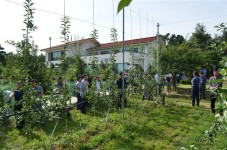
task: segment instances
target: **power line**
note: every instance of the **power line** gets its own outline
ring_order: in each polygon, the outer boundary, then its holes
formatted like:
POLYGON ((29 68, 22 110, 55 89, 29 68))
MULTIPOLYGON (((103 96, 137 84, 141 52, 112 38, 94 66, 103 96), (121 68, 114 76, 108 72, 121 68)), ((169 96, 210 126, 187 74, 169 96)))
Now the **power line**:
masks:
MULTIPOLYGON (((221 16, 216 16, 206 17, 195 19, 190 19, 178 21, 165 23, 164 24, 160 24, 161 26, 165 25, 176 24, 180 23, 189 22, 200 20, 205 20, 218 18, 227 17, 227 15, 223 15, 221 16)), ((138 13, 132 9, 129 10, 136 15, 144 20, 150 22, 151 23, 155 22, 152 20, 152 21, 147 18, 143 16, 139 13, 138 13)), ((158 20, 157 18, 152 17, 153 19, 158 20)))
POLYGON ((191 19, 185 20, 180 21, 172 22, 161 24, 162 26, 166 25, 175 24, 187 22, 189 22, 201 20, 205 20, 218 18, 227 17, 227 15, 224 15, 222 16, 207 17, 195 19, 191 19))
MULTIPOLYGON (((186 22, 190 22, 200 20, 205 20, 219 18, 226 17, 227 15, 222 15, 224 16, 219 16, 207 17, 195 19, 190 19, 179 21, 172 22, 161 24, 159 25, 164 26, 165 26, 173 24, 183 23, 186 22)), ((82 22, 87 24, 94 25, 107 29, 111 29, 113 27, 104 26, 106 25, 96 24, 95 23, 88 21, 77 18, 68 16, 73 20, 74 20, 82 22)), ((153 17, 153 20, 152 21, 148 19, 149 18, 143 16, 139 14, 133 10, 131 9, 130 11, 135 14, 137 15, 144 20, 145 20, 153 24, 154 24, 154 19, 157 20, 159 20, 153 17)), ((65 15, 58 13, 47 10, 39 8, 34 7, 36 10, 41 11, 52 14, 60 16, 64 17, 63 16, 65 15)), ((23 4, 13 1, 9 0, 5 0, 5 1, 19 5, 23 6, 23 4)), ((130 35, 136 36, 137 37, 141 37, 138 35, 134 34, 125 32, 125 34, 130 35)), ((121 32, 121 30, 118 31, 121 32)))
MULTIPOLYGON (((74 20, 78 21, 92 25, 94 25, 104 28, 109 29, 113 28, 111 27, 106 26, 99 24, 95 24, 95 23, 80 19, 73 17, 68 16, 73 20, 74 20)), ((47 10, 35 7, 34 8, 34 9, 48 13, 64 17, 64 15, 59 13, 54 12, 47 10)), ((9 0, 5 0, 5 1, 19 5, 23 6, 23 4, 19 3, 9 0)), ((125 32, 125 34, 130 35, 132 34, 129 33, 125 32)), ((139 37, 139 35, 137 35, 133 34, 134 36, 139 37)), ((120 32, 122 31, 120 30, 119 30, 120 32)))

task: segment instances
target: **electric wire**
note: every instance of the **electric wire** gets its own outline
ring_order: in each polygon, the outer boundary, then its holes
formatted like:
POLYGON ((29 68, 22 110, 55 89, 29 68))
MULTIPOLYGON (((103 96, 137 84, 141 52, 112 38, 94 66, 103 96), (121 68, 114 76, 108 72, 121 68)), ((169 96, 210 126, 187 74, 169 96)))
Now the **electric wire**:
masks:
MULTIPOLYGON (((182 23, 195 21, 199 20, 197 21, 212 19, 227 17, 227 15, 221 15, 223 16, 218 16, 206 17, 195 19, 190 19, 178 21, 164 23, 160 23, 160 26, 165 26, 169 25, 182 23)), ((88 24, 93 25, 94 27, 94 25, 98 26, 102 28, 109 29, 113 28, 111 27, 99 24, 92 22, 69 16, 72 20, 74 20, 88 24)), ((154 20, 158 20, 153 17, 153 20, 152 21, 148 19, 148 18, 141 15, 139 11, 139 14, 133 10, 131 9, 130 8, 130 12, 135 14, 139 16, 142 19, 147 21, 148 22, 152 23, 154 27, 154 20)), ((59 13, 55 12, 40 8, 34 7, 34 9, 48 13, 64 17, 64 15, 59 13)), ((5 0, 5 1, 19 5, 23 6, 24 4, 19 3, 14 1, 9 0, 5 0)), ((132 35, 136 37, 140 37, 141 35, 134 34, 125 32, 125 34, 130 35, 132 35)), ((120 32, 121 32, 121 30, 117 30, 120 32)))

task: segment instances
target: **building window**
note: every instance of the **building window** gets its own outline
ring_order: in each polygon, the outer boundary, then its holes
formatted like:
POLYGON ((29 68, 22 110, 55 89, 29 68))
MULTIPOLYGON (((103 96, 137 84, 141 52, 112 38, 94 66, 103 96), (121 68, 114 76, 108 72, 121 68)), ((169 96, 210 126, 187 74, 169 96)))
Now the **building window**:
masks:
POLYGON ((62 51, 57 51, 49 53, 48 54, 48 60, 50 61, 54 61, 61 60, 61 58, 64 54, 64 52, 62 51))
MULTIPOLYGON (((123 72, 123 63, 118 63, 116 64, 117 70, 118 74, 119 72, 123 72)), ((124 63, 124 70, 128 70, 129 65, 126 63, 124 63)))
POLYGON ((100 53, 101 55, 104 54, 109 54, 109 51, 101 51, 100 53))
POLYGON ((134 53, 138 53, 138 51, 139 53, 138 48, 134 48, 133 51, 134 53))
POLYGON ((89 52, 89 56, 98 55, 100 53, 96 52, 89 52))

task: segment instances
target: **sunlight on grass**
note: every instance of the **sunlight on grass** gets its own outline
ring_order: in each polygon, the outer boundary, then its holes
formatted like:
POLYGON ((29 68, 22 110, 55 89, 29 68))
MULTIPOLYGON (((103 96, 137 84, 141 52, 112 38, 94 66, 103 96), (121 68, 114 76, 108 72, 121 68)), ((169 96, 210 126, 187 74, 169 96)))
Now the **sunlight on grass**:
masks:
POLYGON ((224 137, 221 135, 215 138, 215 146, 207 140, 204 135, 204 131, 212 125, 214 118, 208 108, 209 102, 205 100, 201 101, 201 107, 192 107, 190 97, 185 97, 183 98, 175 93, 172 93, 177 95, 175 96, 170 96, 166 98, 166 106, 161 106, 145 100, 143 103, 141 99, 131 100, 129 101, 128 106, 125 110, 125 118, 122 117, 121 111, 117 110, 112 110, 108 123, 105 121, 105 117, 102 113, 98 114, 94 117, 90 111, 87 115, 80 115, 79 111, 75 110, 76 109, 71 110, 72 119, 68 121, 68 127, 66 130, 64 119, 60 121, 53 138, 50 143, 50 138, 55 122, 47 122, 44 126, 36 127, 33 132, 32 136, 32 140, 28 142, 26 134, 15 129, 13 124, 8 127, 4 127, 4 129, 0 135, 0 149, 12 149, 16 147, 20 149, 70 149, 130 149, 176 149, 193 145, 201 149, 219 148, 223 148, 227 145, 227 141, 223 142, 224 137))

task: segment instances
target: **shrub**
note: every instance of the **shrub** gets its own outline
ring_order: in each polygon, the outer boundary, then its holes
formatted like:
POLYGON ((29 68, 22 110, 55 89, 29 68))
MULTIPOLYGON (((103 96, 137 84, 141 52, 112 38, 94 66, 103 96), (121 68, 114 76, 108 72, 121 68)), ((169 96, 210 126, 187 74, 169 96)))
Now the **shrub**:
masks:
POLYGON ((191 84, 191 80, 189 79, 183 79, 185 80, 181 80, 180 83, 183 84, 191 84))

